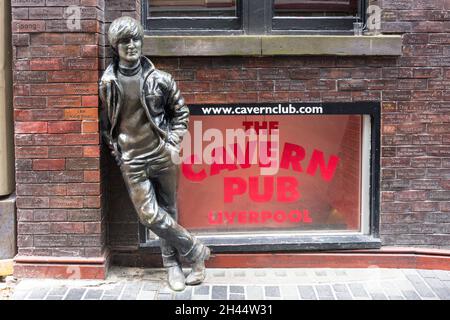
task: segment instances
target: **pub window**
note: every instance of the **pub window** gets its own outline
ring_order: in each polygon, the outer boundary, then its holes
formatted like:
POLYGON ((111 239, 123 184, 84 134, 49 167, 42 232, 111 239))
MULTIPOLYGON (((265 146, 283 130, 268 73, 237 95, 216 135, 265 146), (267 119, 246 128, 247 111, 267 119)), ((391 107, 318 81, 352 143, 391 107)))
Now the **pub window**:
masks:
POLYGON ((260 0, 256 1, 246 0, 144 0, 143 5, 143 14, 144 24, 148 34, 170 34, 174 35, 189 34, 272 34, 309 33, 344 34, 353 32, 353 23, 364 21, 364 14, 366 6, 366 0, 260 0))
MULTIPOLYGON (((184 140, 178 195, 178 210, 180 223, 217 250, 228 251, 238 250, 249 251, 265 250, 374 248, 380 245, 378 230, 379 216, 379 149, 380 105, 374 102, 359 102, 355 103, 242 104, 224 105, 190 105, 191 118, 188 133, 184 140), (263 148, 266 137, 262 130, 277 137, 268 148, 263 148), (256 135, 252 136, 238 131, 256 129, 256 135), (266 153, 271 155, 269 162, 262 162, 266 153), (219 155, 211 161, 207 161, 209 155, 219 155), (222 141, 223 145, 217 146, 217 141, 222 141), (286 113, 277 114, 281 110, 286 113)), ((149 230, 142 226, 140 237, 142 247, 157 248, 157 237, 149 230)))

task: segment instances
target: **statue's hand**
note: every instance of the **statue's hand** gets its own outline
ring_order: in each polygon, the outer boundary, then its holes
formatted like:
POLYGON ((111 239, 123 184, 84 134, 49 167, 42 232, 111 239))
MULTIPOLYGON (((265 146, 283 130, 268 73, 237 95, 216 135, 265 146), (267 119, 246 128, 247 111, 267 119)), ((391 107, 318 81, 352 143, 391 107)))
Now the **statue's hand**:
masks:
POLYGON ((111 88, 111 79, 107 78, 104 78, 100 80, 99 87, 100 92, 101 96, 106 97, 107 97, 108 92, 108 88, 111 88))
POLYGON ((111 153, 115 160, 118 166, 120 166, 122 163, 122 161, 120 153, 118 150, 117 145, 116 143, 113 143, 113 148, 111 152, 111 153))
POLYGON ((179 164, 179 160, 180 158, 179 156, 180 150, 178 149, 174 146, 169 143, 167 143, 166 146, 169 152, 171 161, 176 164, 179 164))
POLYGON ((101 79, 100 84, 101 86, 105 86, 105 87, 109 85, 110 85, 111 81, 111 79, 107 78, 103 78, 105 79, 101 79))

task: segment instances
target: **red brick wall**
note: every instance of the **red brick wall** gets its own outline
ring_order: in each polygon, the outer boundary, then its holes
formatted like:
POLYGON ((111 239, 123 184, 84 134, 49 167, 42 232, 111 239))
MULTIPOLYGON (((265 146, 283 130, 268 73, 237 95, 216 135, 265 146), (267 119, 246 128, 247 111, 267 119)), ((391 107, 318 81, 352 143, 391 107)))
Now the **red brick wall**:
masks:
POLYGON ((18 229, 18 256, 51 256, 98 257, 102 255, 105 239, 105 227, 101 212, 100 194, 98 115, 98 94, 97 83, 99 76, 99 51, 104 3, 100 0, 12 0, 13 51, 15 139, 18 229), (72 30, 68 27, 65 10, 70 5, 81 6, 81 30, 72 30))
POLYGON ((403 55, 398 60, 394 68, 382 68, 382 79, 387 88, 382 92, 383 104, 382 151, 382 177, 381 230, 383 243, 402 246, 450 247, 450 64, 450 0, 413 1, 383 0, 383 31, 403 33, 403 55))

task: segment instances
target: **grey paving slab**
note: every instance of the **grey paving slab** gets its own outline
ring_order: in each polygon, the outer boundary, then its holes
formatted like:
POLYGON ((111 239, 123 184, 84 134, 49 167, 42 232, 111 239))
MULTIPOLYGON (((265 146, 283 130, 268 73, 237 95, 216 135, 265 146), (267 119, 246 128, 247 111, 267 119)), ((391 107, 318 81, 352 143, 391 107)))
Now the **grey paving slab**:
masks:
POLYGON ((156 296, 157 292, 155 291, 150 291, 146 290, 146 291, 141 290, 137 297, 137 300, 154 300, 156 296))
POLYGON ((143 283, 139 281, 140 282, 135 282, 127 283, 124 288, 123 294, 125 294, 130 295, 139 293, 143 284, 143 283))
POLYGON ((418 273, 416 269, 402 269, 402 273, 406 275, 418 275, 418 273))
POLYGON ((99 300, 103 294, 104 291, 100 289, 88 289, 88 290, 84 296, 83 300, 99 300))
POLYGON ((334 292, 335 296, 337 300, 351 300, 353 299, 349 289, 346 284, 340 283, 339 283, 331 285, 334 292))
POLYGON ((330 285, 326 285, 324 284, 322 285, 316 285, 315 287, 318 297, 319 300, 334 300, 334 296, 330 285))
POLYGON ((112 288, 104 290, 104 295, 107 296, 112 296, 118 298, 122 293, 125 287, 125 282, 120 282, 122 283, 115 284, 112 288))
POLYGON ((317 297, 313 286, 307 285, 300 285, 302 286, 298 286, 299 294, 300 294, 300 298, 306 300, 317 300, 317 297))
POLYGON ((50 288, 36 288, 34 289, 33 289, 27 299, 30 300, 43 300, 50 290, 50 288))
POLYGON ((171 288, 167 285, 163 285, 165 286, 160 287, 159 294, 171 294, 173 293, 173 289, 172 291, 171 288))
POLYGON ((174 300, 190 300, 192 296, 192 287, 186 287, 186 289, 184 291, 180 292, 176 292, 174 298, 174 300))
POLYGON ((165 275, 155 270, 145 270, 137 268, 120 268, 118 273, 104 281, 62 280, 49 280, 19 279, 13 292, 12 299, 56 300, 60 299, 75 300, 159 300, 212 300, 241 300, 245 299, 258 300, 270 299, 301 300, 333 299, 344 300, 362 299, 419 300, 441 299, 450 300, 450 272, 434 270, 398 269, 287 269, 208 269, 208 277, 201 286, 188 286, 185 291, 174 293, 167 284, 165 275))
POLYGON ((350 293, 339 292, 334 295, 336 295, 336 299, 339 300, 353 300, 353 298, 350 293))
POLYGON ((12 299, 15 300, 25 300, 27 296, 32 292, 23 290, 20 291, 18 290, 14 292, 12 299))
POLYGON ((127 283, 127 280, 125 279, 115 284, 114 285, 114 289, 116 290, 120 290, 124 289, 127 283))
POLYGON ((246 288, 247 294, 247 299, 252 300, 260 300, 264 298, 263 289, 263 287, 259 286, 249 286, 246 288))
POLYGON ((143 291, 154 291, 158 290, 160 286, 158 282, 144 282, 141 289, 143 291))
POLYGON ((64 296, 67 292, 68 291, 68 287, 54 287, 56 288, 52 288, 49 292, 48 295, 60 296, 64 296))
POLYGON ((162 293, 158 294, 157 299, 160 300, 172 300, 172 294, 164 293, 160 294, 162 293))
POLYGON ((436 270, 434 272, 437 278, 441 280, 442 281, 450 281, 450 271, 446 271, 436 270))
POLYGON ((450 280, 442 280, 443 283, 449 288, 450 288, 450 280))
POLYGON ((269 298, 273 297, 273 298, 277 297, 281 297, 280 288, 277 286, 266 286, 265 289, 265 296, 269 298))
POLYGON ((383 288, 376 282, 374 283, 365 284, 365 288, 372 300, 388 300, 388 297, 384 292, 383 288))
POLYGON ((202 286, 195 287, 194 290, 194 294, 199 295, 209 295, 210 293, 210 286, 206 285, 200 285, 202 286))
POLYGON ((243 286, 238 286, 232 285, 229 287, 230 293, 231 294, 244 294, 245 292, 245 287, 243 286))
POLYGON ((396 287, 397 288, 401 291, 403 292, 404 290, 411 291, 416 291, 414 286, 413 285, 409 280, 405 278, 406 279, 395 279, 392 281, 396 287))
POLYGON ((122 300, 136 300, 138 296, 139 292, 135 292, 131 293, 122 293, 122 294, 119 299, 122 300))
POLYGON ((194 295, 196 294, 192 295, 191 299, 194 300, 211 300, 209 295, 194 295))
POLYGON ((424 278, 424 280, 438 297, 443 300, 450 300, 450 288, 447 287, 440 279, 436 278, 424 278))
POLYGON ((421 300, 420 296, 419 295, 416 291, 410 290, 402 290, 403 295, 405 296, 407 300, 421 300))
POLYGON ((414 287, 415 289, 422 298, 435 298, 436 296, 426 284, 422 278, 418 275, 411 274, 407 274, 406 276, 407 278, 411 283, 414 287))
POLYGON ((348 288, 345 284, 337 283, 339 284, 333 284, 332 286, 333 290, 337 293, 346 293, 350 294, 350 292, 348 288))
POLYGON ((212 286, 212 291, 211 298, 214 300, 226 300, 227 298, 227 286, 212 286))
POLYGON ((394 295, 388 295, 388 299, 391 300, 404 300, 406 299, 402 296, 394 295))
POLYGON ((119 298, 119 300, 137 300, 137 298, 139 294, 139 292, 134 293, 128 294, 122 293, 122 294, 119 298))
POLYGON ((417 271, 422 278, 436 278, 436 275, 434 271, 432 270, 417 270, 417 271))
POLYGON ((84 288, 71 288, 66 295, 64 299, 65 300, 81 300, 86 291, 86 289, 84 288))
POLYGON ((349 283, 348 285, 353 297, 358 298, 369 298, 369 296, 366 290, 363 285, 364 284, 358 283, 349 283))
POLYGON ((376 293, 370 293, 371 298, 374 300, 388 300, 387 296, 383 293, 378 293, 374 292, 376 293))
POLYGON ((400 289, 397 285, 395 281, 387 280, 389 281, 384 280, 386 281, 380 281, 379 283, 381 286, 385 294, 389 300, 403 300, 405 299, 400 289))
POLYGON ((287 300, 297 300, 299 299, 299 295, 297 287, 292 285, 290 286, 282 286, 280 287, 281 291, 281 295, 282 299, 287 300))
POLYGON ((105 290, 103 295, 105 296, 109 296, 119 298, 121 295, 121 291, 117 291, 109 290, 107 291, 105 290))
POLYGON ((45 299, 46 300, 63 300, 64 296, 52 295, 47 295, 45 299))

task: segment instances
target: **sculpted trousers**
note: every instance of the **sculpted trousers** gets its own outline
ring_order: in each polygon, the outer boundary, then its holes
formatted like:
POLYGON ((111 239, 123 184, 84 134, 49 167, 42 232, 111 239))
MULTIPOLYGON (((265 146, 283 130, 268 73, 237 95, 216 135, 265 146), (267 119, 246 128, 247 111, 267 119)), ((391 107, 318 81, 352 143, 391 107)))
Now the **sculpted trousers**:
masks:
POLYGON ((205 252, 205 246, 197 240, 185 229, 176 222, 177 218, 176 193, 178 182, 178 167, 172 164, 168 166, 155 168, 144 161, 134 161, 133 164, 125 163, 120 166, 123 178, 133 204, 138 214, 140 221, 159 237, 160 241, 163 263, 165 267, 169 267, 179 264, 178 256, 184 257, 189 262, 194 262, 202 256, 205 252))

